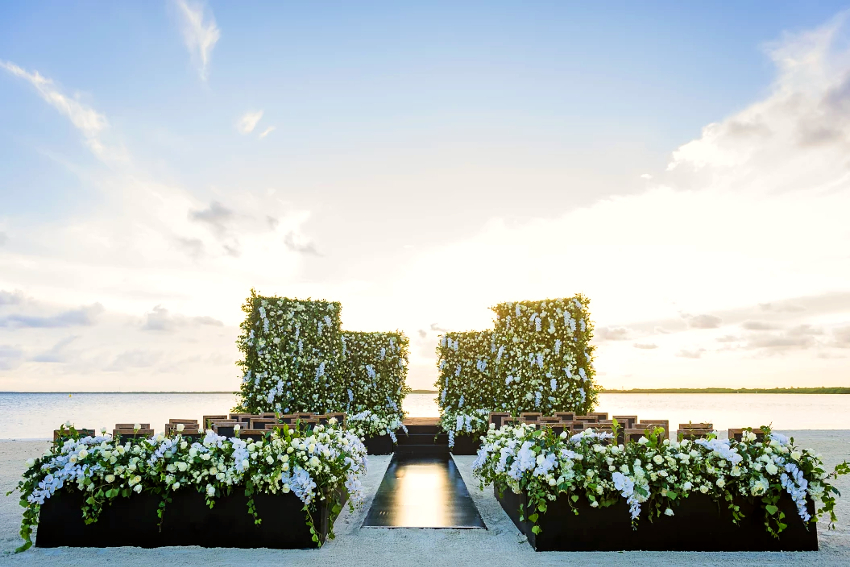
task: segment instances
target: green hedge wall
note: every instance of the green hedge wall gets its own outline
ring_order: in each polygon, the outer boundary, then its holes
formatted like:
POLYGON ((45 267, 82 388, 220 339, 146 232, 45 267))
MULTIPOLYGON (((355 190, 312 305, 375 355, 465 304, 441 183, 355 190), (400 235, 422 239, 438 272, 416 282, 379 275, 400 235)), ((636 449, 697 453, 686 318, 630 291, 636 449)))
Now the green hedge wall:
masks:
POLYGON ((446 423, 451 424, 459 414, 479 416, 490 411, 510 411, 514 416, 524 411, 537 411, 547 414, 557 411, 574 411, 582 414, 592 411, 597 401, 598 390, 593 381, 593 326, 588 312, 589 299, 580 294, 568 298, 502 303, 491 308, 495 312, 494 331, 447 333, 441 337, 437 351, 439 375, 436 385, 439 391, 439 404, 446 423))
POLYGON ((368 411, 383 418, 402 417, 402 400, 409 390, 406 384, 409 340, 402 332, 381 332, 373 333, 341 331, 341 303, 334 302, 258 296, 253 289, 242 308, 246 315, 237 344, 244 357, 237 363, 242 371, 241 402, 237 409, 248 412, 278 411, 282 413, 344 411, 350 414, 368 411))
POLYGON ((382 416, 397 415, 401 412, 402 401, 410 390, 405 381, 407 372, 409 340, 402 332, 355 332, 343 331, 341 338, 342 344, 340 366, 340 380, 343 390, 343 408, 349 415, 369 411, 382 416))

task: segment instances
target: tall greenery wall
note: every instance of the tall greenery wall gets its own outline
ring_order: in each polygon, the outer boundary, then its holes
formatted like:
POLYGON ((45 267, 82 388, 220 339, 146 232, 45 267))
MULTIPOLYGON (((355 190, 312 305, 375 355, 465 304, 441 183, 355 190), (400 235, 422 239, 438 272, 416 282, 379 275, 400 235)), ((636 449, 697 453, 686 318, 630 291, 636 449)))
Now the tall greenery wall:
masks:
POLYGON ((340 318, 341 304, 336 302, 258 296, 253 289, 242 308, 246 314, 237 343, 243 358, 237 363, 242 371, 240 410, 248 412, 336 412, 358 413, 367 410, 382 417, 400 416, 402 401, 409 389, 406 383, 409 341, 402 332, 356 332, 342 331, 340 318))
POLYGON ((594 348, 590 343, 593 336, 593 327, 588 310, 589 300, 579 293, 573 297, 535 301, 507 302, 494 306, 494 329, 490 331, 450 333, 441 336, 437 351, 439 375, 436 385, 439 391, 438 402, 445 417, 465 414, 482 415, 490 411, 506 411, 516 415, 525 411, 536 411, 549 415, 556 411, 574 411, 582 414, 592 411, 597 401, 598 389, 594 383, 593 354, 594 348))

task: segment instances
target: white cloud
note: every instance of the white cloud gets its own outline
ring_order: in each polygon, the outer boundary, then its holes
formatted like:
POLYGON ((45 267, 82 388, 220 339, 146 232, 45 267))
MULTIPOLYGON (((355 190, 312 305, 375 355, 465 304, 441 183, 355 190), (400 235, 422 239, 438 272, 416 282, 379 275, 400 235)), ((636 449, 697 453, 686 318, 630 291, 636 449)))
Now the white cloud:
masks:
POLYGON ((181 19, 183 36, 190 55, 198 68, 201 79, 207 81, 209 74, 209 68, 212 51, 220 37, 220 31, 216 24, 214 16, 210 10, 206 18, 205 13, 206 9, 204 3, 191 3, 186 0, 175 0, 181 19))
POLYGON ((43 76, 37 71, 29 72, 9 61, 0 61, 0 67, 13 75, 29 82, 43 99, 71 121, 74 127, 83 134, 85 143, 96 156, 103 160, 126 160, 126 155, 123 148, 111 147, 105 144, 102 138, 109 126, 106 117, 89 106, 63 93, 52 80, 43 76))
MULTIPOLYGON (((249 112, 242 116, 237 122, 236 127, 243 134, 247 134, 253 131, 263 114, 262 110, 255 112, 249 112)), ((266 134, 262 134, 261 137, 266 134)))
POLYGON ((259 138, 261 139, 265 137, 273 131, 276 130, 276 126, 269 126, 269 127, 265 129, 262 133, 259 134, 259 138))

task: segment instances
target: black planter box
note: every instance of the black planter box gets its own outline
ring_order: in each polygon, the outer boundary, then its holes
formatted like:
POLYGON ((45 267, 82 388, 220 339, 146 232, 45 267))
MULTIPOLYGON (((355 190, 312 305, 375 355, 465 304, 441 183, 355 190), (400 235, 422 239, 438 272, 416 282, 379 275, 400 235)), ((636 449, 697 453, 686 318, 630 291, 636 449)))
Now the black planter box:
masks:
MULTIPOLYGON (((777 540, 767 532, 761 506, 742 499, 736 502, 745 516, 735 525, 726 501, 719 505, 706 495, 692 494, 673 508, 675 515, 649 519, 646 503, 639 518, 637 530, 632 529, 628 505, 624 498, 612 506, 604 508, 592 508, 583 496, 574 504, 578 515, 569 506, 567 495, 561 495, 554 501, 547 502, 547 512, 539 514, 538 523, 543 532, 536 535, 531 531, 532 522, 519 520, 519 509, 527 504, 526 495, 514 493, 507 487, 500 497, 498 489, 494 488, 495 495, 505 511, 536 551, 609 551, 632 550, 663 551, 818 551, 816 524, 806 527, 790 497, 784 494, 777 505, 785 515, 786 528, 777 540)), ((813 512, 811 501, 809 513, 813 512)))
POLYGON ((454 438, 455 443, 451 451, 454 455, 477 455, 481 445, 480 435, 476 434, 456 434, 454 438))
POLYGON ((367 454, 378 455, 385 455, 393 453, 393 443, 389 434, 385 434, 385 435, 373 437, 365 437, 364 444, 367 449, 367 454))
MULTIPOLYGON (((207 547, 288 549, 317 547, 306 523, 307 516, 302 503, 295 494, 255 494, 254 499, 261 525, 255 524, 253 516, 248 513, 247 500, 240 486, 231 495, 217 498, 212 510, 206 505, 204 496, 191 487, 172 493, 172 501, 165 506, 161 531, 158 525, 157 507, 160 501, 159 495, 146 493, 115 499, 111 505, 104 506, 97 522, 86 525, 82 516, 83 494, 78 491, 63 491, 46 500, 40 511, 40 518, 36 533, 36 547, 108 547, 131 546, 146 548, 193 545, 207 547)), ((328 535, 329 508, 320 504, 313 518, 321 541, 328 535)))

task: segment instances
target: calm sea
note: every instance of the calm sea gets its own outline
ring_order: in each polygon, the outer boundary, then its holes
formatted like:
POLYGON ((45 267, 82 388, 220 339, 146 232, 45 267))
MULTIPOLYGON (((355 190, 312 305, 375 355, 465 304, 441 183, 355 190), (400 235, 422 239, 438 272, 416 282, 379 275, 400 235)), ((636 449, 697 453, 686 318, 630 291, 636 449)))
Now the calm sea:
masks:
MULTIPOLYGON (((201 419, 202 415, 225 414, 237 404, 237 397, 231 394, 72 394, 0 394, 0 439, 36 439, 52 437, 52 431, 67 420, 79 427, 107 427, 110 431, 115 423, 150 423, 156 431, 162 431, 169 418, 201 419)), ((850 395, 760 394, 601 394, 598 410, 613 415, 636 415, 644 419, 668 419, 673 429, 680 423, 710 422, 719 430, 735 427, 759 426, 767 423, 779 430, 816 429, 850 429, 847 419, 850 414, 850 395)), ((434 394, 412 394, 404 400, 404 408, 410 416, 431 417, 439 415, 434 394)))

